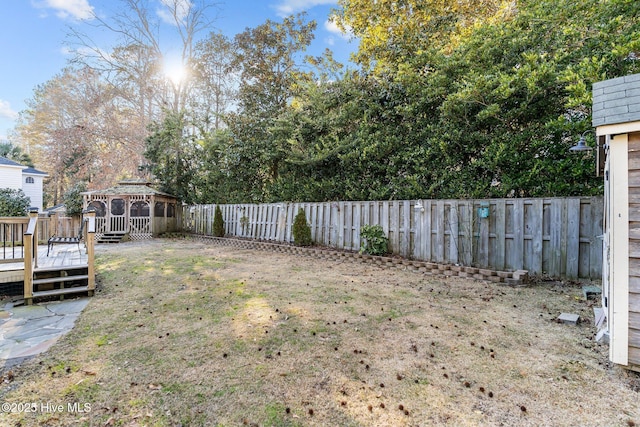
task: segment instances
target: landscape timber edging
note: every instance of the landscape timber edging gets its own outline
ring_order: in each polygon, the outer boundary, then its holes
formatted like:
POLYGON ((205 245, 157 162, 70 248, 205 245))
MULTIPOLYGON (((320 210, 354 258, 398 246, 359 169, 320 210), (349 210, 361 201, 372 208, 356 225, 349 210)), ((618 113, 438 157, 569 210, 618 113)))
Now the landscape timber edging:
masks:
POLYGON ((481 268, 448 264, 442 264, 426 261, 412 260, 398 257, 374 256, 357 252, 341 251, 325 247, 309 246, 297 246, 286 244, 228 237, 218 237, 196 234, 188 234, 184 236, 197 240, 201 240, 220 245, 244 249, 257 249, 312 257, 332 261, 348 261, 375 265, 384 269, 395 269, 411 271, 429 276, 459 277, 514 286, 526 286, 529 282, 528 270, 506 271, 500 271, 481 268))

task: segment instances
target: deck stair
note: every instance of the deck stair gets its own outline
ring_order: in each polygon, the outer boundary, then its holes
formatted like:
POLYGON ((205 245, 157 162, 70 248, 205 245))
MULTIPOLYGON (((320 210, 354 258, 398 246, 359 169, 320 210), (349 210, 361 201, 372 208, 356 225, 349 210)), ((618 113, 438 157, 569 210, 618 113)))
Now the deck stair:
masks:
POLYGON ((106 233, 99 237, 97 240, 98 243, 118 243, 122 242, 125 238, 127 234, 128 233, 122 232, 112 232, 110 233, 106 233))
POLYGON ((88 292, 88 265, 74 265, 72 266, 64 266, 40 268, 34 270, 33 287, 33 298, 59 296, 64 299, 64 295, 71 294, 88 292))

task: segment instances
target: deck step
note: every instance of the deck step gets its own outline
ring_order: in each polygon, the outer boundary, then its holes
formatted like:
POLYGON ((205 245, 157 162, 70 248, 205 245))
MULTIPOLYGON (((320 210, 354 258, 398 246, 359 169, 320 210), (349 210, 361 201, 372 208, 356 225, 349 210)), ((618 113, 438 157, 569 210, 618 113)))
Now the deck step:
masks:
POLYGON ((126 235, 126 233, 105 233, 98 239, 98 243, 120 243, 126 235))
POLYGON ((89 291, 88 286, 77 286, 79 287, 74 287, 61 289, 57 289, 45 291, 41 291, 33 292, 33 297, 43 297, 61 295, 73 293, 85 292, 89 291))
POLYGON ((43 267, 35 268, 34 271, 35 274, 42 273, 60 271, 66 271, 84 269, 88 269, 88 264, 76 264, 74 265, 59 266, 47 267, 43 267))
POLYGON ((77 280, 84 280, 88 279, 89 275, 76 275, 72 276, 55 277, 39 279, 34 279, 33 282, 34 285, 42 284, 55 283, 72 281, 77 280))

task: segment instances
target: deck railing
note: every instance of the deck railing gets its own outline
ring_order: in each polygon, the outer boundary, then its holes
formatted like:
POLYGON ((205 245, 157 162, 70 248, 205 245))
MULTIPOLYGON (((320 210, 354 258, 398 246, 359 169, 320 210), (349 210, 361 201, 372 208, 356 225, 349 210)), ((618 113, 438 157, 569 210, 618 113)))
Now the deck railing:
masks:
MULTIPOLYGON (((38 251, 37 249, 40 238, 39 227, 42 227, 47 236, 50 222, 38 218, 37 210, 29 211, 29 217, 25 218, 16 218, 12 221, 5 221, 8 223, 22 224, 20 229, 22 233, 20 246, 21 250, 22 259, 14 259, 11 261, 23 261, 24 265, 24 288, 23 293, 25 304, 31 304, 33 297, 33 281, 35 269, 38 267, 38 251)), ((84 238, 87 256, 87 290, 91 296, 95 290, 95 285, 94 252, 95 242, 94 237, 96 230, 96 222, 95 211, 91 210, 84 214, 81 221, 85 221, 85 227, 83 228, 84 238)), ((0 224, 4 223, 0 220, 0 224)))
POLYGON ((0 255, 0 262, 12 262, 21 261, 24 257, 23 235, 26 231, 29 219, 25 217, 0 217, 0 240, 1 244, 0 255))
POLYGON ((38 222, 37 209, 29 211, 29 220, 27 228, 24 234, 24 289, 23 293, 24 299, 27 304, 30 304, 33 298, 33 282, 34 270, 37 264, 37 226, 38 222))

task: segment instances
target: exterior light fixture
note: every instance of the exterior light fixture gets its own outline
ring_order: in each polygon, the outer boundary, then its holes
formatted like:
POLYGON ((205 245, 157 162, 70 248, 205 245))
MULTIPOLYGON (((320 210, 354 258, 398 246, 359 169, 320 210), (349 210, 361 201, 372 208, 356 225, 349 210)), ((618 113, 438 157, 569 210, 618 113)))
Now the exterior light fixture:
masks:
POLYGON ((604 136, 598 136, 594 130, 588 130, 583 132, 576 144, 569 149, 570 152, 576 154, 585 153, 589 153, 596 148, 596 165, 595 175, 598 177, 603 175, 605 167, 606 158, 608 150, 608 144, 604 136), (595 147, 588 146, 586 142, 586 136, 589 132, 596 134, 595 147))
POLYGON ((590 132, 595 132, 592 130, 588 130, 584 132, 583 133, 580 138, 576 145, 572 146, 569 150, 570 152, 575 153, 586 152, 591 151, 594 149, 586 144, 586 139, 585 135, 590 132))

